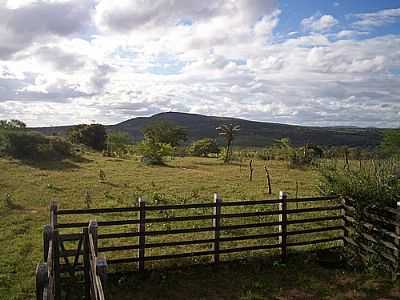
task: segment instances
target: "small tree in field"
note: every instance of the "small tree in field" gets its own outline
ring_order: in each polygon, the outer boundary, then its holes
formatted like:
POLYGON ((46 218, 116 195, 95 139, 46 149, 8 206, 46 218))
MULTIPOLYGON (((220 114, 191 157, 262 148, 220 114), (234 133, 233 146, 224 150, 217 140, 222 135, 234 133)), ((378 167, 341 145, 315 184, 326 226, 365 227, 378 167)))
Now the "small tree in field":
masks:
POLYGON ((100 124, 82 124, 73 127, 69 130, 68 135, 69 138, 72 143, 83 144, 96 150, 103 150, 105 147, 107 136, 106 131, 104 126, 100 124))
POLYGON ((198 156, 202 156, 206 157, 210 154, 218 154, 220 151, 217 144, 215 140, 209 138, 206 138, 193 142, 189 148, 189 152, 191 155, 198 156))
POLYGON ((218 130, 219 135, 223 136, 226 142, 226 145, 224 162, 227 163, 231 160, 232 152, 232 143, 234 139, 234 135, 239 131, 240 131, 240 125, 226 124, 224 124, 216 128, 217 132, 218 130))
POLYGON ((178 146, 181 141, 187 141, 187 134, 185 129, 173 123, 165 121, 158 121, 150 124, 143 128, 143 134, 145 140, 150 141, 154 143, 159 143, 168 144, 174 147, 178 146))
POLYGON ((109 132, 107 135, 106 147, 106 151, 105 152, 107 156, 113 156, 115 152, 119 157, 121 157, 128 153, 128 146, 132 143, 129 134, 125 132, 119 131, 115 131, 117 132, 109 132))
POLYGON ((187 135, 185 130, 181 127, 175 125, 169 122, 162 121, 160 122, 153 123, 147 126, 143 130, 144 138, 142 142, 138 145, 138 149, 139 153, 143 156, 143 162, 150 164, 163 164, 163 157, 168 156, 172 156, 174 151, 174 147, 178 146, 180 141, 183 141, 187 139, 187 135))

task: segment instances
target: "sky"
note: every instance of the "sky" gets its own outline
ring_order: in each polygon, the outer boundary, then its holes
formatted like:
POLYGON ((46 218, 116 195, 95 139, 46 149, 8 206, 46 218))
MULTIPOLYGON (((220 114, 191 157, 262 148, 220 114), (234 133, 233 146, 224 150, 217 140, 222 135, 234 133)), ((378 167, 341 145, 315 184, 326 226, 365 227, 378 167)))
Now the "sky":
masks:
POLYGON ((50 126, 97 122, 105 124, 114 124, 131 118, 169 111, 236 117, 260 121, 319 126, 400 127, 400 0, 342 0, 334 1, 314 0, 117 0, 0 0, 0 119, 19 119, 31 126, 50 126))

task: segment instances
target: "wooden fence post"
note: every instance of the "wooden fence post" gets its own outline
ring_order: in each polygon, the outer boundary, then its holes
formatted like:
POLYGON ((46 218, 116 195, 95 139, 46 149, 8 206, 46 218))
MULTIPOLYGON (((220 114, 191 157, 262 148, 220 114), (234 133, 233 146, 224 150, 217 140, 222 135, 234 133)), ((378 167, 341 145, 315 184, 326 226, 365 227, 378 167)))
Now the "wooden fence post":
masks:
POLYGON ((345 207, 346 203, 346 199, 344 198, 342 198, 341 202, 343 206, 342 210, 341 208, 342 223, 341 221, 343 228, 343 247, 347 246, 346 245, 346 239, 348 236, 348 231, 346 227, 347 224, 346 219, 346 211, 345 207))
POLYGON ((279 226, 279 231, 281 234, 280 238, 279 236, 279 241, 281 245, 281 257, 283 261, 285 261, 287 257, 287 200, 287 193, 282 191, 280 191, 279 198, 281 201, 279 204, 279 209, 281 212, 281 214, 279 214, 279 222, 283 223, 279 226))
POLYGON ((83 243, 83 260, 85 288, 85 298, 86 300, 90 300, 91 296, 90 285, 90 260, 89 256, 90 254, 89 235, 89 231, 88 227, 84 227, 83 229, 82 227, 83 243))
MULTIPOLYGON (((393 281, 397 280, 397 279, 400 274, 400 226, 396 224, 395 229, 396 237, 394 241, 395 245, 397 249, 395 251, 396 265, 396 269, 392 277, 393 281)), ((400 223, 400 201, 398 201, 397 204, 397 208, 398 212, 396 215, 396 222, 399 223, 400 223)))
POLYGON ((220 239, 221 207, 222 199, 219 195, 218 193, 214 193, 214 201, 215 205, 213 208, 213 217, 214 237, 213 252, 214 250, 213 263, 215 264, 219 264, 220 260, 220 252, 219 254, 220 246, 220 239))
POLYGON ((46 289, 47 291, 48 283, 48 268, 46 263, 40 263, 37 265, 36 272, 36 299, 39 300, 43 300, 45 292, 46 289))
POLYGON ((249 163, 249 173, 250 171, 249 176, 249 181, 252 181, 253 177, 253 173, 254 169, 252 163, 253 165, 253 160, 251 159, 249 163))
POLYGON ((59 233, 58 230, 54 230, 53 235, 53 262, 54 282, 55 300, 61 300, 61 293, 60 274, 60 255, 59 251, 60 247, 59 233))
POLYGON ((47 262, 48 258, 48 254, 49 250, 50 240, 52 240, 53 236, 53 227, 49 224, 48 224, 44 226, 43 231, 43 254, 44 252, 43 258, 44 262, 47 262))
POLYGON ((139 240, 138 245, 139 243, 138 256, 139 260, 138 265, 138 271, 143 273, 144 269, 145 248, 145 236, 146 218, 146 214, 145 201, 140 196, 138 200, 139 208, 139 221, 138 228, 139 236, 139 240))
POLYGON ((105 257, 98 257, 100 258, 96 258, 96 272, 99 276, 102 284, 103 291, 104 291, 105 285, 107 278, 107 262, 105 257))
POLYGON ((56 229, 57 221, 57 217, 58 205, 57 201, 53 200, 50 203, 50 225, 54 228, 52 229, 56 229))
POLYGON ((90 233, 92 235, 94 247, 96 257, 98 254, 98 246, 97 231, 98 225, 96 221, 91 220, 89 223, 88 229, 88 233, 90 233))

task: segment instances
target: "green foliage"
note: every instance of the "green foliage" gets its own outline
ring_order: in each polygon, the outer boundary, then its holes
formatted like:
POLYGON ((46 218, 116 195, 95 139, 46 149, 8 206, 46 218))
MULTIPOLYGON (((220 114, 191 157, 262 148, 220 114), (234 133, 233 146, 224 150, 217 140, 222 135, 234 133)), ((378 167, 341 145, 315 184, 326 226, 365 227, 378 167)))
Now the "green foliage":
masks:
POLYGON ((152 164, 159 165, 164 163, 162 159, 166 156, 172 156, 174 153, 174 149, 181 141, 185 141, 187 137, 186 131, 181 127, 177 126, 172 123, 164 121, 158 121, 160 122, 155 122, 147 126, 143 129, 144 139, 137 147, 138 152, 142 155, 143 161, 147 164, 152 164))
POLYGON ((69 139, 72 143, 81 144, 85 145, 92 148, 96 150, 104 150, 107 137, 106 131, 104 126, 100 124, 82 124, 73 127, 69 130, 68 135, 69 139))
POLYGON ((120 157, 122 157, 128 153, 129 151, 129 145, 133 143, 132 142, 130 137, 128 133, 120 131, 116 132, 111 132, 107 134, 107 146, 106 148, 107 156, 112 156, 115 154, 114 153, 120 157))
POLYGON ((396 203, 400 200, 400 166, 399 162, 392 160, 383 160, 379 161, 372 161, 365 163, 363 168, 351 169, 353 168, 338 169, 328 165, 321 166, 321 171, 322 177, 320 185, 320 191, 324 194, 335 194, 344 196, 354 200, 356 207, 360 214, 364 208, 373 205, 381 207, 389 206, 390 207, 396 207, 396 203))
POLYGON ((234 135, 238 132, 240 131, 240 125, 226 124, 224 124, 216 128, 217 131, 220 136, 224 137, 226 144, 224 159, 224 162, 227 163, 231 160, 232 152, 232 144, 234 139, 234 135))
POLYGON ((189 148, 189 153, 194 156, 201 156, 206 157, 210 154, 217 154, 221 151, 220 150, 215 140, 213 139, 208 138, 204 138, 197 141, 193 142, 189 148))
POLYGON ((2 130, 0 133, 0 154, 9 156, 20 159, 39 160, 58 160, 63 159, 72 155, 72 145, 65 140, 59 137, 48 137, 39 133, 23 130, 2 130))
POLYGON ((143 140, 137 147, 138 152, 142 155, 144 163, 149 164, 156 165, 160 165, 164 163, 163 158, 166 156, 172 156, 174 148, 169 144, 163 143, 155 143, 150 140, 143 140))
POLYGON ((174 124, 170 122, 164 121, 157 121, 159 122, 154 122, 150 124, 143 128, 144 139, 153 144, 168 144, 174 147, 178 146, 181 141, 187 141, 187 134, 185 129, 174 124))
MULTIPOLYGON (((387 161, 372 161, 357 170, 353 170, 350 164, 345 168, 338 169, 325 166, 322 170, 322 177, 320 189, 323 194, 334 194, 343 196, 346 200, 355 210, 352 216, 356 221, 354 225, 354 230, 350 231, 351 237, 355 242, 366 243, 375 251, 374 253, 368 252, 363 256, 368 259, 363 261, 368 270, 374 272, 376 271, 389 270, 387 263, 381 256, 376 254, 384 250, 382 244, 378 243, 372 243, 364 238, 365 233, 370 234, 370 230, 364 226, 364 222, 375 223, 364 213, 368 208, 377 211, 381 208, 388 207, 396 208, 397 203, 400 199, 400 166, 399 162, 385 160, 387 161)), ((355 247, 354 251, 359 252, 361 248, 355 247)), ((353 260, 355 256, 351 253, 349 253, 353 260)))
POLYGON ((24 129, 26 128, 26 124, 19 120, 13 119, 11 120, 0 120, 0 129, 12 130, 17 129, 24 129))
POLYGON ((397 155, 397 157, 400 153, 400 129, 396 129, 394 130, 387 130, 384 135, 383 141, 380 147, 382 151, 385 155, 397 155))

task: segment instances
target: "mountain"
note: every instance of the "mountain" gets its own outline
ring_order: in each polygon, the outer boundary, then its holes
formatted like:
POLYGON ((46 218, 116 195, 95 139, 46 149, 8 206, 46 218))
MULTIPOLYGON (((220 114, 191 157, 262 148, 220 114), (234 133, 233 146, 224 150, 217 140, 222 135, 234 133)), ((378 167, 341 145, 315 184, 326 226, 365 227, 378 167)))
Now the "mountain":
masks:
MULTIPOLYGON (((242 119, 201 115, 175 112, 166 112, 154 115, 150 117, 138 117, 113 125, 107 125, 107 130, 128 132, 134 141, 142 139, 141 129, 145 126, 153 122, 163 120, 172 122, 187 129, 189 141, 207 137, 220 139, 217 134, 216 129, 219 125, 226 123, 238 124, 241 128, 234 141, 236 146, 257 147, 262 147, 271 143, 277 139, 288 137, 293 144, 298 146, 310 143, 327 146, 339 146, 343 145, 363 147, 373 147, 379 144, 382 138, 383 130, 374 128, 342 127, 318 127, 300 126, 272 123, 251 121, 242 119)), ((39 131, 45 134, 54 134, 52 133, 64 134, 72 126, 62 126, 58 127, 51 127, 33 128, 34 130, 39 131)))

